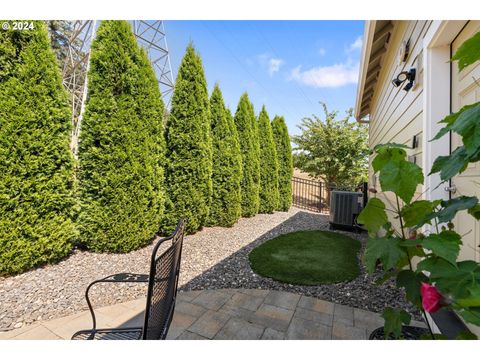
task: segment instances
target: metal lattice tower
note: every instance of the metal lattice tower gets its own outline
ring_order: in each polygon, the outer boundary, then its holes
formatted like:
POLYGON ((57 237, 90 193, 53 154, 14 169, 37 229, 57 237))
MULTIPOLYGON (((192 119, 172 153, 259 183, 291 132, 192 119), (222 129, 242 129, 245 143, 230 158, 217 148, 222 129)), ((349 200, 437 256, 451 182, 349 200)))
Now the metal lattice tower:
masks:
POLYGON ((131 21, 138 43, 145 48, 156 73, 163 100, 167 108, 169 109, 174 86, 173 77, 168 48, 163 20, 146 21, 140 20, 131 21))
MULTIPOLYGON (((72 125, 71 148, 75 157, 77 157, 78 145, 78 138, 86 100, 88 91, 88 80, 87 75, 89 67, 90 49, 91 44, 95 36, 95 32, 99 22, 94 20, 77 20, 72 22, 72 31, 67 41, 68 51, 63 67, 62 76, 64 85, 71 95, 72 115, 72 125)), ((131 23, 138 42, 146 51, 155 71, 162 97, 167 109, 169 109, 174 86, 172 72, 163 20, 152 20, 148 21, 138 20, 133 20, 131 23)))

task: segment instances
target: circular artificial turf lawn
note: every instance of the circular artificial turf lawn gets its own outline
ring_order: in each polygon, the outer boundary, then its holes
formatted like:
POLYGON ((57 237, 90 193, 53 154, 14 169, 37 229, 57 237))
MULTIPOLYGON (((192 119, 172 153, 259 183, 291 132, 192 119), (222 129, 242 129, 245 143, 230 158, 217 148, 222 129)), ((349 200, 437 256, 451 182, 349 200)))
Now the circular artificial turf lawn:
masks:
POLYGON ((359 275, 359 269, 357 255, 361 245, 358 241, 341 234, 325 231, 300 231, 282 235, 266 242, 251 251, 249 255, 250 264, 254 272, 281 282, 300 285, 316 285, 342 282, 352 280, 359 275))

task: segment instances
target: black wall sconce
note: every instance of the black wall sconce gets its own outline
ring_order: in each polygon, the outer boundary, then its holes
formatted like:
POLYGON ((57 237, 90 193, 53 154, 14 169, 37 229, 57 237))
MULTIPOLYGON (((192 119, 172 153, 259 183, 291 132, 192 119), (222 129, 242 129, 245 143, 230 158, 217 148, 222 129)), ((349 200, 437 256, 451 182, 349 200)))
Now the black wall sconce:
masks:
POLYGON ((414 79, 415 81, 416 70, 415 68, 411 68, 408 72, 404 71, 398 74, 396 78, 392 80, 392 84, 396 87, 398 87, 406 81, 408 81, 408 82, 403 89, 403 90, 408 91, 413 87, 414 79))

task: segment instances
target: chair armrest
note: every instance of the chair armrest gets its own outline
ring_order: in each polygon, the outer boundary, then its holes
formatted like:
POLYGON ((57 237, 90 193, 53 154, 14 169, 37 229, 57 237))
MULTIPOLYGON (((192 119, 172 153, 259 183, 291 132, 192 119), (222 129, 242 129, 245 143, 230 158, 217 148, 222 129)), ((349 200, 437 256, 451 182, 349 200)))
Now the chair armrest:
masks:
POLYGON ((119 274, 110 275, 104 278, 94 281, 88 285, 85 293, 85 297, 92 317, 93 326, 92 327, 92 334, 93 336, 96 328, 96 319, 93 308, 90 301, 89 296, 89 292, 92 286, 99 283, 124 283, 128 282, 139 283, 149 283, 149 275, 145 274, 121 273, 117 273, 119 274))

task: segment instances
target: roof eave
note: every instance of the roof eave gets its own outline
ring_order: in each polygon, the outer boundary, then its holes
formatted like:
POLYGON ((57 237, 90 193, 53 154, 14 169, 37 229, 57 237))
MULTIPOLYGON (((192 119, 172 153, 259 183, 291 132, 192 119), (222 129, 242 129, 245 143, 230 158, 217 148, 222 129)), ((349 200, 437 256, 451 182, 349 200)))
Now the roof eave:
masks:
POLYGON ((371 53, 372 45, 375 33, 376 20, 366 20, 365 26, 363 40, 361 60, 359 72, 359 76, 357 90, 355 107, 354 116, 358 122, 366 122, 361 120, 361 110, 365 84, 369 62, 369 60, 371 53))

